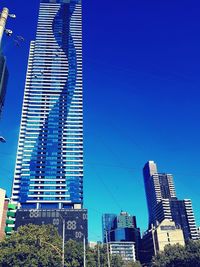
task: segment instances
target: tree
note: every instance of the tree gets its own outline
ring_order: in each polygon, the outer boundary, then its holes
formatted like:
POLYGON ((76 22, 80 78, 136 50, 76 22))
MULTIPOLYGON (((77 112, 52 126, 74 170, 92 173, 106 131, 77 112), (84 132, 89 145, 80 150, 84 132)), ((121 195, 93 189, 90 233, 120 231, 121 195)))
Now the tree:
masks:
POLYGON ((27 267, 54 267, 61 266, 62 251, 61 247, 62 241, 58 234, 57 230, 53 226, 49 225, 44 225, 40 226, 29 224, 28 225, 22 226, 8 238, 4 240, 0 243, 0 266, 5 267, 22 267, 20 266, 27 267))
POLYGON ((83 265, 83 244, 72 240, 70 240, 65 243, 65 263, 66 267, 82 267, 83 265))
MULTIPOLYGON (((0 242, 0 266, 3 267, 51 267, 60 267, 62 258, 62 241, 55 227, 51 225, 45 225, 39 226, 31 224, 22 226, 8 238, 0 242)), ((83 244, 72 240, 70 240, 65 243, 65 267, 83 267, 83 244)), ((108 267, 108 258, 106 245, 100 246, 99 245, 92 249, 88 247, 86 253, 86 257, 87 267, 99 267, 97 266, 108 267)), ((119 255, 110 255, 111 267, 141 267, 139 265, 125 263, 119 255)), ((197 248, 191 248, 193 251, 197 248)))
MULTIPOLYGON (((66 267, 82 267, 83 265, 83 244, 72 240, 70 240, 66 242, 65 247, 65 263, 66 267)), ((94 249, 87 247, 86 254, 86 259, 87 267, 98 267, 98 263, 99 261, 101 267, 106 267, 108 266, 107 259, 107 250, 105 245, 103 246, 96 246, 94 249)), ((110 256, 111 263, 111 267, 122 267, 124 262, 122 260, 120 256, 112 256, 111 258, 110 256)))
POLYGON ((124 267, 141 267, 143 266, 139 263, 141 262, 135 261, 137 262, 126 262, 124 265, 124 267))
POLYGON ((124 262, 121 257, 122 256, 115 255, 114 257, 112 254, 111 259, 111 266, 114 267, 120 267, 124 266, 124 262))
MULTIPOLYGON (((87 264, 88 267, 94 267, 98 266, 98 248, 92 249, 88 247, 87 250, 86 260, 87 264)), ((100 262, 100 257, 99 260, 100 262)))
POLYGON ((172 246, 170 245, 166 246, 163 252, 158 253, 153 259, 152 262, 152 267, 192 267, 199 267, 200 265, 200 241, 192 241, 192 240, 187 243, 185 247, 182 246, 177 244, 172 246))

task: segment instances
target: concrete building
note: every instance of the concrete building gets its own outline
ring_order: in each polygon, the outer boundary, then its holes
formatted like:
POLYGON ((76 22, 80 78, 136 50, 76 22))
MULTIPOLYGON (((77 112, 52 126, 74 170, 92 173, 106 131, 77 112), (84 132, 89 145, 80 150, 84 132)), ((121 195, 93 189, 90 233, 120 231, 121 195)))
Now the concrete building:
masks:
POLYGON ((144 235, 142 239, 142 251, 143 249, 142 258, 142 262, 147 264, 151 261, 152 257, 156 255, 158 251, 163 251, 166 245, 172 245, 179 244, 183 246, 185 245, 184 237, 182 229, 177 227, 175 223, 175 222, 172 221, 167 219, 164 219, 161 223, 156 226, 152 225, 151 229, 148 230, 144 235))
POLYGON ((18 205, 9 201, 7 208, 6 219, 5 233, 7 237, 11 235, 11 234, 15 229, 16 214, 18 207, 18 205))
POLYGON ((96 245, 97 247, 98 242, 94 241, 90 241, 89 240, 88 245, 91 249, 95 249, 96 245))
POLYGON ((152 234, 154 235, 155 245, 155 252, 159 251, 163 251, 165 246, 168 245, 172 245, 179 244, 183 246, 185 245, 184 237, 182 229, 177 227, 174 222, 169 220, 165 219, 156 227, 153 227, 152 230, 152 234))
POLYGON ((164 173, 158 173, 156 164, 152 161, 148 161, 145 165, 143 169, 144 181, 145 186, 148 209, 149 215, 149 229, 151 229, 153 223, 154 226, 166 219, 174 221, 177 227, 182 228, 185 240, 192 239, 198 239, 195 220, 191 200, 189 199, 179 200, 176 196, 175 188, 172 175, 164 173))
POLYGON ((5 236, 5 231, 7 215, 8 204, 9 202, 9 198, 6 197, 6 192, 5 190, 0 188, 0 240, 2 240, 5 236))
POLYGON ((135 246, 134 242, 120 242, 114 241, 116 242, 109 242, 109 247, 111 256, 112 255, 117 255, 121 256, 124 261, 130 261, 135 262, 136 260, 135 250, 135 246))

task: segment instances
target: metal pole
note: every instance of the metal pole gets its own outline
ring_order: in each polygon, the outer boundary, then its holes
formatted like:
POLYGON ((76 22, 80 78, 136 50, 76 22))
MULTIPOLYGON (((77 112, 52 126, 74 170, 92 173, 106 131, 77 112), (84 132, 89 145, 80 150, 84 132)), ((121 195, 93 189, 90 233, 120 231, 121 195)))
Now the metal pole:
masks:
POLYGON ((152 227, 152 234, 153 244, 155 256, 157 255, 157 253, 155 241, 155 236, 154 235, 155 231, 152 227))
POLYGON ((66 266, 65 265, 65 219, 63 219, 63 236, 62 240, 63 238, 62 242, 63 240, 62 247, 62 267, 66 266))
POLYGON ((86 243, 85 236, 84 234, 83 241, 83 246, 84 252, 84 256, 83 261, 84 259, 83 264, 84 264, 83 267, 86 267, 86 243))
POLYGON ((106 238, 107 252, 107 259, 108 267, 110 267, 110 256, 109 249, 108 238, 108 234, 106 229, 106 238))
POLYGON ((100 259, 100 255, 99 244, 97 242, 97 246, 98 260, 98 267, 101 267, 100 259))
POLYGON ((3 35, 5 28, 6 23, 8 16, 9 12, 8 8, 3 8, 3 11, 1 12, 0 19, 0 46, 1 48, 1 43, 3 35))

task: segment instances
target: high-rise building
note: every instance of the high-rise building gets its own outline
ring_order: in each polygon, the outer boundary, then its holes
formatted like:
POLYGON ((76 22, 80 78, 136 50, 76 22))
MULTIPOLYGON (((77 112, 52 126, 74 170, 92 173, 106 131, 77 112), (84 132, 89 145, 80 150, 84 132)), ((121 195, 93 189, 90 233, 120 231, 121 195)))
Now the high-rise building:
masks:
POLYGON ((198 238, 193 210, 191 200, 181 200, 177 199, 172 175, 164 173, 158 173, 156 164, 152 161, 150 161, 145 164, 143 171, 146 194, 149 216, 149 229, 153 228, 151 224, 156 225, 166 219, 174 221, 177 226, 182 228, 185 240, 198 238))
POLYGON ((103 214, 102 219, 102 223, 103 241, 104 243, 112 241, 133 241, 133 229, 137 229, 140 230, 137 228, 136 217, 132 216, 126 212, 122 212, 118 215, 114 214, 103 214))
POLYGON ((12 200, 20 203, 22 208, 81 208, 83 203, 83 117, 82 94, 82 23, 81 0, 40 0, 40 6, 38 24, 37 29, 36 40, 31 42, 22 113, 21 124, 12 194, 12 200))
POLYGON ((111 237, 112 233, 113 235, 113 230, 112 230, 114 227, 114 221, 117 215, 116 214, 112 214, 108 213, 110 214, 106 213, 108 214, 103 214, 102 219, 102 231, 103 241, 104 243, 108 242, 112 240, 111 237))
POLYGON ((172 219, 176 224, 177 225, 182 228, 185 240, 192 239, 199 239, 199 238, 196 226, 194 214, 192 206, 192 203, 190 199, 186 199, 182 200, 177 199, 175 200, 171 200, 170 203, 170 207, 172 218, 172 219))
POLYGON ((137 228, 136 219, 136 217, 134 216, 132 216, 126 212, 124 212, 122 211, 119 215, 118 214, 114 220, 114 227, 117 228, 137 228))
POLYGON ((109 246, 110 254, 112 255, 119 256, 125 261, 131 262, 135 262, 136 261, 135 248, 135 243, 133 242, 124 242, 117 241, 113 242, 109 242, 109 246))
POLYGON ((24 96, 16 164, 12 193, 12 201, 21 203, 21 209, 26 210, 39 209, 43 215, 42 210, 51 209, 81 209, 83 206, 83 113, 82 90, 82 5, 81 0, 40 0, 40 6, 36 37, 35 41, 31 41, 24 96))
POLYGON ((126 212, 122 212, 118 215, 114 214, 105 214, 104 213, 102 222, 103 234, 103 241, 104 243, 111 242, 134 242, 136 251, 136 256, 138 260, 139 258, 140 236, 140 230, 141 229, 137 228, 136 217, 131 215, 126 212))
POLYGON ((158 203, 163 199, 169 199, 176 198, 176 194, 174 185, 173 181, 173 177, 171 174, 159 173, 157 172, 157 168, 156 164, 152 161, 148 161, 145 165, 143 169, 144 180, 146 195, 149 214, 149 225, 156 222, 157 218, 156 213, 156 208, 158 203))

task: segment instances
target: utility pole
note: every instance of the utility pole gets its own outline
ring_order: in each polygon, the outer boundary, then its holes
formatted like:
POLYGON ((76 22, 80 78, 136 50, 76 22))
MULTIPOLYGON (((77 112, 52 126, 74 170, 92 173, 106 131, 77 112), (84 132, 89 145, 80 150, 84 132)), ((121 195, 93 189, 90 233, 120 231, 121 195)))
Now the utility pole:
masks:
POLYGON ((97 243, 97 247, 98 259, 98 267, 101 267, 100 258, 100 254, 99 243, 97 243))
POLYGON ((83 267, 86 267, 86 243, 85 236, 84 234, 83 241, 83 246, 84 254, 83 263, 83 267))
POLYGON ((62 240, 63 238, 62 242, 63 240, 62 245, 62 267, 66 266, 65 265, 65 219, 62 218, 63 224, 63 236, 62 240))
MULTIPOLYGON (((4 7, 2 11, 0 9, 0 115, 4 104, 4 103, 6 91, 6 87, 8 76, 8 72, 6 64, 6 58, 3 54, 1 48, 2 40, 4 32, 9 36, 13 35, 12 34, 12 31, 8 29, 4 28, 6 27, 7 17, 16 18, 16 15, 12 14, 9 14, 9 12, 8 8, 4 7)), ((4 141, 3 142, 5 142, 5 140, 3 137, 4 141)), ((0 142, 2 142, 2 139, 1 140, 0 142)))
POLYGON ((153 244, 155 256, 157 255, 157 251, 155 242, 155 238, 154 234, 155 232, 153 224, 152 227, 152 231, 151 229, 152 233, 153 244))
POLYGON ((0 46, 1 48, 2 37, 3 39, 3 34, 5 31, 7 35, 10 36, 12 35, 12 30, 7 29, 5 28, 8 16, 9 17, 15 19, 16 17, 16 15, 15 14, 11 14, 9 13, 9 9, 5 7, 4 7, 2 11, 1 13, 0 11, 0 46))
POLYGON ((106 229, 105 231, 106 235, 106 239, 107 253, 107 259, 108 267, 112 267, 110 265, 110 256, 109 249, 108 238, 108 234, 106 229))
POLYGON ((0 46, 1 48, 1 43, 4 31, 5 31, 6 22, 9 14, 9 12, 8 8, 3 8, 3 11, 1 12, 0 19, 0 46))

